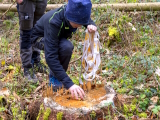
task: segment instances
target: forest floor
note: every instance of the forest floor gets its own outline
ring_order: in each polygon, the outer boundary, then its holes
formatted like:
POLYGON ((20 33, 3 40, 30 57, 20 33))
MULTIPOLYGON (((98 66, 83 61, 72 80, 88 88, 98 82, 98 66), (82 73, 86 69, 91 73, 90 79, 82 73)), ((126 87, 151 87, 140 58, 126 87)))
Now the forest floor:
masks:
MULTIPOLYGON (((98 28, 98 31, 100 35, 101 48, 100 52, 101 56, 101 72, 98 74, 112 86, 118 95, 119 100, 123 103, 123 109, 117 108, 117 111, 113 117, 114 119, 119 118, 122 116, 126 119, 138 120, 139 119, 144 120, 155 119, 160 120, 160 71, 159 66, 160 68, 160 15, 158 11, 132 12, 126 12, 116 11, 108 8, 106 9, 93 9, 91 17, 95 22, 98 28)), ((37 73, 39 82, 35 84, 28 83, 23 76, 23 69, 21 63, 19 47, 19 33, 18 12, 7 12, 0 20, 0 119, 25 119, 28 114, 28 105, 37 100, 41 100, 43 89, 46 89, 48 82, 48 74, 41 73, 37 73)), ((82 44, 84 40, 85 34, 84 28, 80 28, 73 36, 71 40, 74 46, 72 58, 67 71, 68 74, 75 83, 79 85, 78 81, 81 68, 81 61, 80 59, 82 55, 83 46, 82 44)), ((41 54, 42 61, 45 65, 44 53, 42 51, 41 54)), ((1 17, 4 12, 0 12, 1 17)))

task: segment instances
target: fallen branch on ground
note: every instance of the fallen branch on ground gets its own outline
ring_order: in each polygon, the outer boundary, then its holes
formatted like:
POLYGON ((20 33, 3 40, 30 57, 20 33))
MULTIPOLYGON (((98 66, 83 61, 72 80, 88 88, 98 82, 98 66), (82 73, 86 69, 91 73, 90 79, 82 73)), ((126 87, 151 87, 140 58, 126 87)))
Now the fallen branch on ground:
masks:
MULTIPOLYGON (((134 10, 139 11, 159 11, 160 9, 160 2, 151 2, 149 3, 124 3, 108 4, 94 4, 93 3, 92 8, 110 8, 115 9, 121 11, 136 11, 134 10)), ((46 10, 47 11, 61 7, 61 6, 65 4, 48 4, 46 10)), ((0 6, 0 11, 6 11, 11 5, 12 4, 0 4, 1 8, 0 6)), ((17 10, 16 5, 13 5, 14 6, 10 8, 10 11, 16 12, 17 10)))

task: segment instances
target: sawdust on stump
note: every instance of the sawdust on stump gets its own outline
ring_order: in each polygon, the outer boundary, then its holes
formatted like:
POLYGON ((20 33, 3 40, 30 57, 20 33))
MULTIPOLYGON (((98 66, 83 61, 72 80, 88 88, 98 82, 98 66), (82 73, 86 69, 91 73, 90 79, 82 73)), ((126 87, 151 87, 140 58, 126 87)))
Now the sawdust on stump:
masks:
POLYGON ((88 108, 93 106, 99 103, 101 101, 97 99, 99 99, 99 98, 106 95, 106 92, 104 88, 102 87, 98 89, 94 89, 87 93, 86 94, 86 98, 85 96, 84 100, 76 100, 72 98, 71 97, 70 93, 69 95, 65 95, 57 96, 58 97, 53 96, 52 99, 58 104, 65 107, 72 108, 72 107, 77 108, 86 107, 88 108))

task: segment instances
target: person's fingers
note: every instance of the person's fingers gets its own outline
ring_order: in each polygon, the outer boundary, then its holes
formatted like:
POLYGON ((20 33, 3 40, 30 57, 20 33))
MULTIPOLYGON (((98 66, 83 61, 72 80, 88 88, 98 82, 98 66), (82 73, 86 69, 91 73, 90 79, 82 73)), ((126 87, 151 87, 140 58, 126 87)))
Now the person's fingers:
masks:
POLYGON ((22 0, 17 0, 17 3, 20 4, 24 1, 22 0))
POLYGON ((93 31, 95 27, 92 25, 91 28, 93 31))
POLYGON ((87 25, 89 26, 87 27, 89 32, 91 32, 91 25, 87 25))
POLYGON ((97 27, 94 27, 94 31, 97 31, 97 27))
POLYGON ((90 33, 90 27, 88 26, 87 28, 90 33))
POLYGON ((81 99, 85 98, 84 97, 79 87, 77 90, 77 91, 81 99))
POLYGON ((92 26, 93 33, 94 32, 98 29, 97 28, 96 26, 92 26))
POLYGON ((71 93, 72 98, 78 99, 79 95, 82 100, 85 96, 85 94, 82 88, 76 85, 74 85, 69 88, 69 89, 71 93))
POLYGON ((89 28, 88 26, 88 31, 91 32, 90 26, 89 28))
POLYGON ((75 91, 71 90, 71 95, 73 99, 74 97, 74 92, 75 91))
POLYGON ((93 25, 88 25, 88 27, 87 27, 89 32, 91 33, 96 31, 97 29, 97 27, 93 25))
POLYGON ((74 90, 74 95, 77 100, 78 98, 77 89, 74 90))

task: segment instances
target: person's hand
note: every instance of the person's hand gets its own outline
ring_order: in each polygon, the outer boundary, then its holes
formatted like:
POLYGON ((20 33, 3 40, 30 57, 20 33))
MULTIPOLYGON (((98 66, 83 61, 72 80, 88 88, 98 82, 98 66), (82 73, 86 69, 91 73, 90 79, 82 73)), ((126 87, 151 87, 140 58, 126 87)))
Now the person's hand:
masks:
POLYGON ((20 4, 24 1, 22 0, 16 0, 17 3, 20 4))
POLYGON ((75 98, 78 99, 78 93, 82 100, 84 98, 85 94, 83 90, 80 86, 73 84, 75 85, 72 85, 69 89, 71 93, 73 99, 75 95, 75 98))
POLYGON ((89 25, 87 26, 88 32, 92 33, 97 31, 97 27, 93 25, 89 25))

